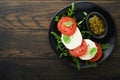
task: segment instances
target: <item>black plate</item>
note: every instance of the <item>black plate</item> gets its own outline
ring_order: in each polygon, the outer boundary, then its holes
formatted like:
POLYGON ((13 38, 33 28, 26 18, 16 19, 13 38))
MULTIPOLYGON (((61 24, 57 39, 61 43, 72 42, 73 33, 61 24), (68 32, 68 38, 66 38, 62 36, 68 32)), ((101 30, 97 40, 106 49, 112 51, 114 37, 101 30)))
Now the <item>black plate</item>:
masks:
MULTIPOLYGON (((102 16, 103 14, 103 16, 106 20, 108 24, 108 30, 107 34, 104 38, 100 39, 97 39, 93 38, 93 40, 99 43, 108 43, 110 44, 109 48, 104 51, 103 54, 102 58, 96 63, 99 63, 106 59, 112 52, 115 46, 116 40, 116 30, 114 21, 112 17, 106 10, 99 6, 93 3, 87 2, 77 2, 79 3, 75 3, 75 14, 74 14, 77 19, 77 21, 80 21, 81 19, 81 15, 82 17, 81 13, 84 11, 88 13, 89 14, 91 12, 99 12, 102 16)), ((54 31, 55 32, 59 34, 60 34, 58 30, 57 29, 57 22, 55 20, 55 16, 63 16, 61 15, 66 14, 66 10, 71 7, 71 4, 65 7, 59 11, 54 15, 50 25, 49 32, 49 40, 51 45, 54 50, 58 55, 62 53, 60 51, 56 49, 56 44, 57 44, 56 40, 52 34, 51 36, 50 32, 54 31)), ((74 66, 72 67, 76 67, 74 63, 73 65, 73 62, 72 62, 70 57, 64 57, 60 59, 63 60, 65 63, 69 63, 67 64, 74 66)), ((82 62, 81 68, 86 68, 91 67, 91 65, 87 65, 87 66, 83 63, 82 62)), ((84 26, 86 26, 85 24, 84 26)))

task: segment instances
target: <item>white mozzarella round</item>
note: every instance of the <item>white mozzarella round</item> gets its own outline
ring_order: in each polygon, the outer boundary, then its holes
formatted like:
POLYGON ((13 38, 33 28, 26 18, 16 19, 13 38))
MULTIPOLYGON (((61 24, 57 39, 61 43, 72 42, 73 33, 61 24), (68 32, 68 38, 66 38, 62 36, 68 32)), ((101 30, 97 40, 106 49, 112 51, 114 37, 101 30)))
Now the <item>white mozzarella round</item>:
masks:
POLYGON ((71 36, 69 36, 69 40, 71 40, 67 43, 66 43, 63 37, 66 35, 62 34, 61 39, 66 48, 71 49, 73 49, 81 45, 82 41, 82 36, 80 31, 77 27, 75 33, 71 36))
POLYGON ((92 40, 88 39, 85 39, 85 41, 87 45, 87 52, 83 55, 79 57, 81 60, 89 60, 93 58, 97 52, 97 48, 95 44, 92 40))

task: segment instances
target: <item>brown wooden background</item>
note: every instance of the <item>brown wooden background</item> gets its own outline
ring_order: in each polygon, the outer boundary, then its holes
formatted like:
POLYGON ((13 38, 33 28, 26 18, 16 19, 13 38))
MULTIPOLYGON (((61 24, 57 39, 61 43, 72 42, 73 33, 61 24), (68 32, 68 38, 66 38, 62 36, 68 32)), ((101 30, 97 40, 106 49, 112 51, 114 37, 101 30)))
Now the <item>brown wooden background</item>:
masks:
POLYGON ((120 31, 120 1, 89 1, 95 3, 106 9, 109 13, 110 12, 114 19, 116 24, 117 34, 117 43, 115 48, 112 54, 103 62, 96 68, 82 69, 81 71, 77 71, 77 70, 62 63, 58 57, 52 49, 49 43, 48 36, 48 31, 50 23, 51 20, 53 15, 59 10, 65 6, 72 3, 73 2, 78 2, 78 0, 74 1, 75 0, 40 0, 36 1, 22 0, 21 1, 17 0, 12 1, 8 0, 4 1, 1 0, 0 3, 0 80, 119 80, 120 78, 120 31))

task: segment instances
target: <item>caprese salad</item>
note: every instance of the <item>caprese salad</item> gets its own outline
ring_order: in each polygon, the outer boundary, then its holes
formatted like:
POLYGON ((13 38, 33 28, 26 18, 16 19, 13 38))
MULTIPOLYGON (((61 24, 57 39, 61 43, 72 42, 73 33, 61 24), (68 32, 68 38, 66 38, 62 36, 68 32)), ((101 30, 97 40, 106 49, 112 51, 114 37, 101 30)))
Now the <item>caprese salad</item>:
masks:
POLYGON ((91 62, 95 62, 99 60, 102 56, 102 50, 100 46, 98 45, 100 44, 98 44, 93 41, 89 39, 83 39, 82 35, 79 28, 78 28, 76 24, 77 24, 75 19, 67 16, 63 17, 58 21, 57 29, 58 27, 58 29, 61 33, 61 38, 62 42, 66 48, 67 48, 70 55, 74 57, 80 58, 82 60, 87 60, 91 62))
MULTIPOLYGON (((80 63, 81 65, 80 61, 86 61, 91 63, 95 63, 101 59, 103 54, 103 50, 107 49, 109 45, 107 43, 102 46, 100 43, 95 42, 91 39, 87 37, 85 37, 86 36, 85 33, 89 33, 91 31, 87 31, 81 30, 82 29, 78 27, 82 25, 80 24, 85 21, 86 18, 84 17, 82 21, 77 22, 75 18, 73 18, 74 12, 74 4, 73 2, 71 8, 69 8, 67 13, 69 13, 65 16, 62 16, 59 20, 59 16, 56 16, 55 22, 56 20, 57 22, 57 26, 56 26, 58 30, 61 33, 59 34, 58 34, 53 31, 51 33, 55 38, 57 42, 57 49, 59 49, 61 51, 60 58, 63 56, 71 56, 76 65, 79 70, 80 70, 80 63), (83 37, 83 34, 84 34, 84 36, 83 37)), ((87 14, 88 13, 84 12, 84 15, 87 16, 87 14)), ((87 34, 87 36, 89 36, 91 35, 89 34, 87 34)))

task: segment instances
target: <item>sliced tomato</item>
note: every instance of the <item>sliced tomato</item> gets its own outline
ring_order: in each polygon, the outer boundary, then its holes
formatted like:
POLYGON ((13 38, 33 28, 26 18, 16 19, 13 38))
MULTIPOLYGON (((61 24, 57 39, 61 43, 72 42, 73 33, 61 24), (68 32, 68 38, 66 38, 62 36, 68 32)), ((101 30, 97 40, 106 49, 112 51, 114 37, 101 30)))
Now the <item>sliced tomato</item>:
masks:
POLYGON ((78 47, 74 49, 70 50, 69 51, 69 52, 72 56, 77 57, 84 55, 87 51, 87 45, 85 41, 83 40, 81 45, 78 47))
POLYGON ((76 23, 75 19, 74 19, 70 17, 64 17, 60 19, 57 26, 59 31, 64 34, 70 36, 75 32, 76 28, 76 23))
POLYGON ((96 45, 98 49, 97 53, 96 54, 94 58, 93 56, 93 58, 88 61, 90 62, 95 62, 99 60, 101 59, 99 58, 101 58, 103 53, 101 48, 99 44, 97 42, 96 45))

